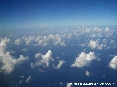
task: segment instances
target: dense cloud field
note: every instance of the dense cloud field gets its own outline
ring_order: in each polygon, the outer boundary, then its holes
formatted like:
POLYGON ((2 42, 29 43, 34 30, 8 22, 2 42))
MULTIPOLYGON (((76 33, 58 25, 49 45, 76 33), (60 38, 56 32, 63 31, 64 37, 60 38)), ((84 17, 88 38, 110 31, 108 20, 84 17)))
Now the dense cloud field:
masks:
POLYGON ((117 86, 117 82, 116 78, 117 72, 117 31, 115 27, 78 27, 74 29, 53 29, 35 30, 31 29, 27 31, 26 30, 14 31, 2 31, 0 35, 0 83, 1 87, 71 87, 75 85, 70 85, 70 83, 99 83, 94 86, 94 87, 98 87, 101 83, 110 83, 108 87, 112 87, 117 86))

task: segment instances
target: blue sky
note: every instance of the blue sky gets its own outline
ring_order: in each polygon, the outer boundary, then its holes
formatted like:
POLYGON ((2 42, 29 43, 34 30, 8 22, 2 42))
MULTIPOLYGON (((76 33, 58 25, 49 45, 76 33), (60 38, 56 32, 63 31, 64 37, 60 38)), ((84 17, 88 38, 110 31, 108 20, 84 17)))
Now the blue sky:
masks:
POLYGON ((0 1, 0 23, 0 28, 18 28, 33 27, 37 27, 60 26, 71 26, 90 25, 117 25, 117 0, 4 0, 0 1))

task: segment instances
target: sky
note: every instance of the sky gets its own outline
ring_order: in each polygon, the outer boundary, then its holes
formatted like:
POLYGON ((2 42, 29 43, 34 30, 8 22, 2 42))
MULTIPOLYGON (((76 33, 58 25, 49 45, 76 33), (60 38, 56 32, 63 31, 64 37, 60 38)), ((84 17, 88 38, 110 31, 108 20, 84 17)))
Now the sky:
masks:
POLYGON ((21 28, 38 27, 42 27, 55 26, 53 27, 62 26, 70 26, 95 25, 117 25, 117 0, 0 0, 0 28, 2 29, 9 28, 21 28))

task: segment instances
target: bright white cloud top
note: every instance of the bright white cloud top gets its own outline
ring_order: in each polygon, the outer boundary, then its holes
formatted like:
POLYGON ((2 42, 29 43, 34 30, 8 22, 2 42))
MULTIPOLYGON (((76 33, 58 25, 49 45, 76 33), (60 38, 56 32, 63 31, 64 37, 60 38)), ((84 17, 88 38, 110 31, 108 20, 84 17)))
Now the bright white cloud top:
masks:
POLYGON ((62 60, 59 60, 59 64, 55 67, 58 69, 66 62, 62 60))
POLYGON ((115 56, 111 61, 109 64, 109 67, 113 69, 117 69, 117 56, 115 56))
POLYGON ((52 58, 52 51, 51 50, 47 50, 49 51, 44 55, 40 53, 38 53, 34 56, 39 59, 38 60, 38 61, 34 63, 36 64, 31 63, 31 67, 34 68, 34 66, 41 66, 41 65, 45 67, 49 67, 50 62, 55 60, 52 58))
POLYGON ((72 87, 72 83, 67 83, 67 86, 65 87, 72 87))
POLYGON ((24 55, 19 55, 21 56, 17 59, 16 59, 12 56, 11 56, 9 51, 6 51, 7 43, 9 43, 10 40, 6 38, 5 39, 1 39, 0 44, 0 62, 4 64, 2 65, 0 70, 3 71, 5 71, 5 73, 11 73, 14 69, 15 65, 16 65, 23 62, 23 61, 28 60, 28 56, 26 57, 22 56, 24 55))
POLYGON ((102 50, 105 46, 106 48, 106 44, 99 44, 99 40, 93 41, 94 40, 90 40, 89 46, 93 49, 98 48, 96 49, 102 50))
POLYGON ((89 52, 91 53, 87 54, 83 52, 82 51, 80 55, 79 53, 79 57, 76 58, 75 63, 70 66, 73 67, 78 67, 79 68, 90 65, 91 61, 95 59, 96 59, 96 57, 94 53, 95 52, 89 52))

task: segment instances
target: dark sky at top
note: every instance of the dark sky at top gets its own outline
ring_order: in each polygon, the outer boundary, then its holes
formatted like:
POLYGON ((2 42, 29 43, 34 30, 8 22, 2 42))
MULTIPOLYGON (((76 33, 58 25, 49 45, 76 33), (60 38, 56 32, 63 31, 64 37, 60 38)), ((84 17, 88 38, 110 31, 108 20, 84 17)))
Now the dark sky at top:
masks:
POLYGON ((39 27, 56 26, 70 26, 89 25, 116 25, 117 23, 117 0, 1 0, 0 3, 0 28, 17 28, 22 27, 20 28, 31 27, 39 27))

